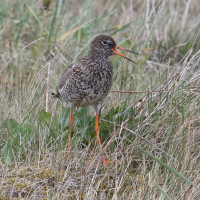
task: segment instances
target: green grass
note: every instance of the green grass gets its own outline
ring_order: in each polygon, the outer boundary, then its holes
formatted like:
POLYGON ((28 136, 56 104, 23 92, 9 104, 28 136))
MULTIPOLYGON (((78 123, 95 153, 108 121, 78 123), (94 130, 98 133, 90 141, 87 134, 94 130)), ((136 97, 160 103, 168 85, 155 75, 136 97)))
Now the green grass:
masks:
POLYGON ((199 9, 200 4, 199 0, 189 1, 138 1, 94 1, 88 0, 79 2, 58 0, 53 9, 44 11, 39 9, 35 1, 10 0, 1 2, 0 13, 0 118, 0 144, 1 156, 0 199, 8 199, 25 197, 29 199, 39 198, 48 199, 193 199, 200 199, 199 167, 200 115, 199 80, 200 76, 199 61, 199 9), (139 52, 141 56, 126 55, 137 62, 136 65, 116 56, 110 57, 114 67, 113 89, 106 99, 102 109, 101 118, 100 134, 103 145, 103 152, 110 162, 107 167, 103 166, 94 128, 95 118, 95 111, 89 107, 74 110, 74 123, 70 157, 66 156, 68 141, 70 108, 63 102, 51 97, 65 68, 77 59, 87 54, 91 40, 98 34, 106 34, 112 36, 119 46, 139 52), (145 91, 138 93, 133 91, 145 91))

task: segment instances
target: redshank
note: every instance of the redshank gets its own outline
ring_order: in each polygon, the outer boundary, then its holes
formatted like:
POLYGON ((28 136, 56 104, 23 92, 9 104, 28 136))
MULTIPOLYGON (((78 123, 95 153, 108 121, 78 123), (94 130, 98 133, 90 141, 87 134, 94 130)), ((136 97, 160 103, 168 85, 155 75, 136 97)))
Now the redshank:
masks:
MULTIPOLYGON (((116 49, 118 49, 130 52, 138 55, 140 55, 134 52, 123 48, 116 45, 116 43, 112 37, 105 35, 99 35, 92 40, 88 54, 88 55, 78 60, 74 63, 69 66, 64 72, 59 83, 56 93, 52 93, 53 97, 59 98, 68 103, 71 109, 70 114, 70 128, 68 148, 67 155, 69 155, 70 149, 71 138, 73 122, 72 124, 73 107, 84 107, 90 105, 94 107, 96 113, 95 128, 96 133, 98 141, 100 148, 100 152, 102 152, 102 147, 100 138, 99 133, 99 115, 101 107, 103 100, 109 92, 111 88, 112 84, 113 72, 113 67, 109 57, 113 55, 118 55, 127 59, 135 63, 135 62, 126 57, 117 51, 116 49)), ((102 155, 104 165, 107 164, 108 160, 102 155)))

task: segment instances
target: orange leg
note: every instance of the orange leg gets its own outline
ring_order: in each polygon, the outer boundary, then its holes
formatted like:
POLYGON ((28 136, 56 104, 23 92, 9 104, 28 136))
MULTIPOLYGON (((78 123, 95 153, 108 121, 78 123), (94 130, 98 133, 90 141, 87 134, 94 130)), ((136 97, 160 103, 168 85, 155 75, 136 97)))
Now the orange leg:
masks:
POLYGON ((95 125, 95 129, 98 141, 100 148, 101 153, 102 152, 102 148, 101 141, 99 135, 99 114, 96 114, 96 120, 95 125))
POLYGON ((72 118, 73 110, 71 110, 70 113, 70 127, 69 140, 68 146, 67 155, 69 155, 70 151, 71 138, 73 123, 72 122, 72 118))
MULTIPOLYGON (((96 116, 95 129, 97 137, 100 148, 100 152, 102 153, 102 147, 100 138, 99 133, 99 114, 96 114, 96 116)), ((104 158, 104 156, 103 154, 102 157, 104 159, 103 162, 104 165, 108 165, 106 164, 110 161, 109 160, 104 158)))

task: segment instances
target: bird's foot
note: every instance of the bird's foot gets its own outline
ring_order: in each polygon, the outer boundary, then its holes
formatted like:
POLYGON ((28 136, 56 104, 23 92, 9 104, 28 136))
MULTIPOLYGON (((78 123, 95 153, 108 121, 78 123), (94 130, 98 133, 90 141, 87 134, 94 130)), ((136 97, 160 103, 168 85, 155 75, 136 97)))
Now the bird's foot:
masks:
POLYGON ((103 165, 106 166, 107 166, 110 161, 108 159, 107 160, 103 154, 101 157, 103 160, 103 165))
POLYGON ((104 166, 107 166, 110 161, 108 159, 104 158, 103 162, 104 166))

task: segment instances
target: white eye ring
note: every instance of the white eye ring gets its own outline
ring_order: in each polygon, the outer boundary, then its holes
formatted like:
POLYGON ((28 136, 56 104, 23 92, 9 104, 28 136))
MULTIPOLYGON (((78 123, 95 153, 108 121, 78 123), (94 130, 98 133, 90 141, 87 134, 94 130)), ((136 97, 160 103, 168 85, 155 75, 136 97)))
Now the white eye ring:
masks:
POLYGON ((103 45, 107 45, 109 43, 106 41, 102 41, 102 42, 103 45))

